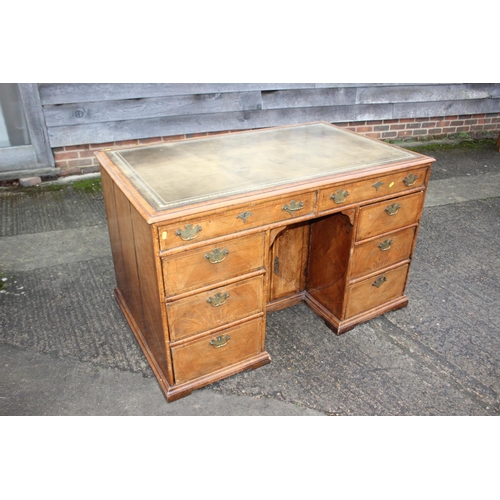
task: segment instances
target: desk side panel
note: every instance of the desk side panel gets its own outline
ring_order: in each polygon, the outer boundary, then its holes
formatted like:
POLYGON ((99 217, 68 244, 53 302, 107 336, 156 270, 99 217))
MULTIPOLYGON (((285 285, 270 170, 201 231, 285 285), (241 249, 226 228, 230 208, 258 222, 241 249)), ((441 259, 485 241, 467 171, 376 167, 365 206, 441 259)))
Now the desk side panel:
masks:
POLYGON ((309 229, 311 224, 307 223, 290 225, 279 234, 274 241, 271 250, 271 259, 268 267, 270 271, 269 304, 276 300, 295 296, 303 291, 305 287, 306 275, 306 269, 308 257, 309 229))
POLYGON ((142 334, 157 363, 167 378, 169 385, 174 381, 172 375, 168 368, 171 364, 167 361, 168 355, 166 334, 167 330, 166 319, 162 310, 163 305, 163 286, 158 274, 159 260, 156 256, 153 240, 156 229, 151 227, 131 205, 131 219, 134 232, 134 240, 137 258, 137 268, 143 313, 143 319, 142 334))
POLYGON ((156 269, 151 228, 113 181, 103 168, 102 171, 103 192, 104 196, 117 286, 120 295, 134 323, 130 325, 135 335, 137 329, 163 371, 167 372, 166 350, 163 332, 163 325, 156 273, 156 269))
POLYGON ((307 283, 307 292, 338 319, 342 318, 345 299, 345 294, 348 268, 354 232, 353 226, 348 216, 338 213, 317 220, 312 224, 307 283))
POLYGON ((107 172, 107 171, 101 168, 101 174, 102 186, 107 222, 108 230, 117 286, 121 290, 125 290, 125 274, 118 222, 118 218, 115 201, 115 186, 113 181, 107 172))
POLYGON ((143 315, 142 302, 140 292, 134 238, 134 233, 131 218, 131 207, 130 203, 120 190, 115 185, 114 190, 114 205, 116 208, 116 218, 118 229, 122 261, 123 265, 122 269, 115 269, 117 276, 117 285, 131 313, 141 330, 143 326, 143 315))

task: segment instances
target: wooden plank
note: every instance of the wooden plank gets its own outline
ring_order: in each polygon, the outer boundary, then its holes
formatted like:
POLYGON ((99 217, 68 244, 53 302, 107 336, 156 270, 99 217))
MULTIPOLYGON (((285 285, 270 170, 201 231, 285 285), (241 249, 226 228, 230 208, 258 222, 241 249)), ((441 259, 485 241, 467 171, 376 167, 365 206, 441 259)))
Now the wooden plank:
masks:
POLYGON ((292 108, 334 106, 356 104, 357 89, 352 87, 350 88, 316 89, 308 89, 271 91, 262 91, 262 109, 292 108))
MULTIPOLYGON (((154 137, 267 127, 322 120, 335 123, 442 116, 460 114, 496 113, 500 112, 500 99, 493 97, 500 94, 500 84, 425 84, 421 85, 393 84, 362 84, 358 87, 316 88, 292 88, 285 90, 262 90, 262 109, 259 109, 258 91, 179 96, 97 102, 45 107, 51 147, 101 143, 154 137), (449 95, 456 96, 451 99, 445 99, 449 95)), ((163 84, 162 91, 166 90, 165 85, 186 85, 193 91, 193 85, 218 85, 214 84, 163 84)), ((227 89, 229 85, 242 87, 247 84, 221 84, 227 89)), ((125 83, 114 86, 120 91, 125 83)), ((248 84, 265 86, 274 84, 248 84)), ((305 84, 318 86, 327 84, 305 84)), ((303 84, 289 84, 290 87, 303 84)))
POLYGON ((437 84, 439 85, 417 86, 404 85, 389 87, 363 87, 357 89, 357 98, 355 104, 398 103, 403 103, 464 100, 483 99, 490 98, 495 92, 497 95, 500 90, 500 84, 437 84))
POLYGON ((341 122, 377 119, 392 118, 392 104, 374 106, 361 105, 357 106, 339 106, 283 109, 277 110, 260 110, 229 113, 221 113, 124 121, 72 126, 54 127, 49 130, 50 143, 52 147, 83 144, 94 144, 142 138, 232 130, 240 130, 321 121, 336 123, 341 122))
POLYGON ((422 86, 431 85, 433 84, 421 83, 361 83, 315 83, 314 85, 316 89, 327 88, 338 88, 343 87, 347 88, 354 87, 358 88, 367 87, 388 87, 404 85, 409 85, 422 86))
POLYGON ((173 116, 251 110, 262 109, 261 92, 244 92, 207 94, 166 97, 161 97, 80 103, 45 106, 44 110, 47 127, 57 126, 104 122, 173 116))
POLYGON ((315 84, 311 83, 70 83, 41 83, 39 87, 42 105, 101 101, 155 97, 162 97, 183 95, 234 92, 270 90, 276 89, 313 88, 315 84))
POLYGON ((37 159, 38 167, 54 167, 55 163, 52 151, 49 145, 47 130, 45 123, 37 84, 27 83, 19 84, 20 92, 29 132, 31 143, 35 149, 37 159))

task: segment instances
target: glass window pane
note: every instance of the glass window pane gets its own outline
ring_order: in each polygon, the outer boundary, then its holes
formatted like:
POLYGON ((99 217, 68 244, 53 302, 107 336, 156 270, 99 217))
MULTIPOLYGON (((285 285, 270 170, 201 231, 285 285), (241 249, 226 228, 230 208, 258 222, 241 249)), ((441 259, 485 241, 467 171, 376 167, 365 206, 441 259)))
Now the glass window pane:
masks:
POLYGON ((18 85, 17 83, 0 83, 0 147, 5 147, 26 145, 30 144, 30 139, 18 85))

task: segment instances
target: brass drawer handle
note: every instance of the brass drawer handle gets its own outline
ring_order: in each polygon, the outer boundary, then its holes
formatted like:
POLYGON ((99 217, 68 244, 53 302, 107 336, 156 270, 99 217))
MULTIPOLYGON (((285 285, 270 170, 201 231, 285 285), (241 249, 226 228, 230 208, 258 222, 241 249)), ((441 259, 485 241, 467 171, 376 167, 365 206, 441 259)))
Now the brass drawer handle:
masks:
POLYGON ((390 249, 393 243, 393 240, 390 240, 386 239, 377 246, 383 251, 386 251, 390 249))
POLYGON ((397 214, 399 210, 401 207, 402 206, 397 203, 394 203, 386 207, 385 211, 391 216, 397 214))
POLYGON ((198 237, 199 233, 202 229, 199 225, 194 226, 191 224, 187 224, 189 225, 186 225, 184 230, 182 229, 178 229, 175 233, 175 235, 180 237, 182 240, 187 241, 192 240, 198 237))
POLYGON ((333 193, 330 197, 335 203, 339 204, 344 202, 349 194, 348 190, 342 191, 342 189, 340 189, 335 193, 333 193))
POLYGON ((209 343, 211 346, 217 349, 222 347, 226 345, 230 339, 231 337, 228 335, 221 335, 211 340, 209 343))
POLYGON ((407 187, 410 187, 415 184, 418 178, 418 175, 413 174, 409 174, 408 176, 404 178, 403 182, 405 183, 407 187))
POLYGON ((372 284, 372 286, 374 286, 378 288, 384 283, 388 280, 387 279, 385 276, 379 276, 372 284))
POLYGON ((287 211, 290 215, 294 215, 294 211, 295 212, 304 208, 304 203, 301 201, 296 202, 296 201, 292 199, 289 204, 285 204, 282 208, 283 211, 287 211))
POLYGON ((225 260, 225 259, 229 252, 230 251, 226 248, 218 249, 220 248, 216 248, 211 252, 205 254, 205 257, 210 263, 215 264, 219 263, 225 260))
POLYGON ((217 307, 224 305, 227 301, 230 296, 230 294, 226 292, 222 293, 217 293, 212 297, 208 297, 206 302, 212 305, 210 306, 217 307))
POLYGON ((235 217, 238 219, 240 219, 245 223, 249 217, 253 215, 253 212, 251 212, 245 211, 235 217))

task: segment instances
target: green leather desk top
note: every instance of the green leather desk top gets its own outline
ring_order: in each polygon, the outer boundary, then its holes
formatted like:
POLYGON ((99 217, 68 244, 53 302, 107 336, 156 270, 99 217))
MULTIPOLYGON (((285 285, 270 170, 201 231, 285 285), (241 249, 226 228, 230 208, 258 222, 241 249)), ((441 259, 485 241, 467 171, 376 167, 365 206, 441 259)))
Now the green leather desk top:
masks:
POLYGON ((143 197, 158 211, 181 206, 283 185, 366 168, 419 159, 422 155, 363 137, 325 123, 303 125, 257 130, 164 143, 156 145, 104 151, 110 159, 130 181, 143 197))

